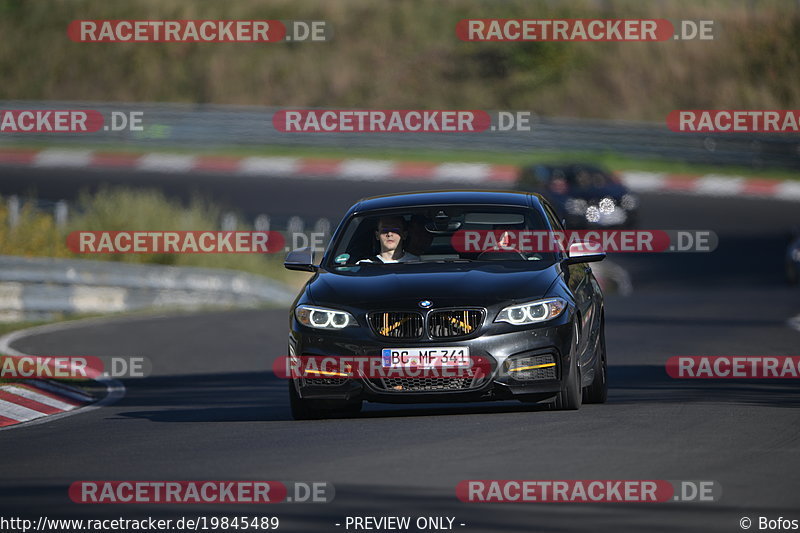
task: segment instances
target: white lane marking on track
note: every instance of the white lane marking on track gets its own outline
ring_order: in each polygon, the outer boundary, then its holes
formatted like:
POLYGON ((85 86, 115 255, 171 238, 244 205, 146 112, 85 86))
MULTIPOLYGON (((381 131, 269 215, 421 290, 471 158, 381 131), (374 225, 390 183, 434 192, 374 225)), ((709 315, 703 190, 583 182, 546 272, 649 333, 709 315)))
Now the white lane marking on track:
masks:
POLYGON ((488 180, 491 174, 490 169, 490 165, 478 163, 442 163, 434 168, 433 175, 434 180, 448 181, 452 180, 470 182, 482 182, 488 180))
POLYGON ((149 153, 138 159, 135 166, 138 170, 151 171, 174 172, 188 172, 194 167, 196 156, 190 155, 153 153, 149 153))
POLYGON ((237 172, 238 174, 247 175, 288 175, 295 174, 299 167, 299 159, 290 157, 249 157, 241 160, 237 172))
POLYGON ((29 389, 24 388, 11 385, 6 385, 4 386, 0 386, 0 390, 46 405, 59 409, 63 411, 68 411, 74 409, 76 406, 59 400, 47 395, 41 394, 29 389))
POLYGON ((777 185, 773 196, 778 199, 789 200, 800 200, 800 182, 794 181, 786 181, 777 185))
POLYGON ((92 152, 87 150, 72 150, 46 149, 38 152, 35 156, 32 166, 37 167, 85 167, 91 165, 92 156, 92 152))
POLYGON ((395 164, 393 161, 379 160, 347 159, 342 162, 339 169, 338 177, 345 179, 370 180, 376 181, 386 179, 394 174, 395 164))
POLYGON ((657 191, 663 189, 666 182, 664 173, 630 171, 621 173, 622 179, 625 184, 633 190, 638 192, 657 191))
POLYGON ((745 186, 745 179, 740 177, 726 176, 710 174, 701 177, 695 181, 695 185, 694 192, 698 194, 703 194, 715 196, 738 196, 742 194, 745 186))

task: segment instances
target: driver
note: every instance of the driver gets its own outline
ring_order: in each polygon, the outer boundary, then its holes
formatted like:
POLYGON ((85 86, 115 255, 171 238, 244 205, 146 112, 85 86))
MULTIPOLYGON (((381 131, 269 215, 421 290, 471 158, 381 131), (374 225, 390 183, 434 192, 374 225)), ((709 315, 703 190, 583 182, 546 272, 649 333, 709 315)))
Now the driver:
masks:
POLYGON ((419 261, 419 257, 403 250, 403 243, 408 235, 404 218, 400 216, 386 216, 379 219, 375 235, 380 244, 380 253, 373 259, 365 259, 357 262, 392 263, 419 261))
POLYGON ((489 251, 505 251, 518 252, 520 251, 515 244, 519 236, 518 233, 520 231, 513 226, 502 225, 504 226, 495 226, 492 232, 497 239, 497 243, 492 247, 487 249, 489 251))

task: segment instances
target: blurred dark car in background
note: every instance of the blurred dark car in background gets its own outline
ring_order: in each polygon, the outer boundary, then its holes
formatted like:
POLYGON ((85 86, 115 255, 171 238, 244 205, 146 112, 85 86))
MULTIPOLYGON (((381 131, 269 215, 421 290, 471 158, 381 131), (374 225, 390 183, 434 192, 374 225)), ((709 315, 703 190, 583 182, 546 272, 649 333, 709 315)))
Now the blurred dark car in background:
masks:
POLYGON ((522 167, 516 186, 519 190, 539 193, 549 200, 556 210, 559 217, 563 219, 568 229, 611 228, 629 228, 637 226, 639 200, 617 176, 595 165, 576 164, 566 165, 545 165, 541 164, 522 167))
POLYGON ((800 228, 795 229, 793 237, 787 249, 785 260, 785 265, 787 281, 792 285, 797 285, 800 281, 800 228))

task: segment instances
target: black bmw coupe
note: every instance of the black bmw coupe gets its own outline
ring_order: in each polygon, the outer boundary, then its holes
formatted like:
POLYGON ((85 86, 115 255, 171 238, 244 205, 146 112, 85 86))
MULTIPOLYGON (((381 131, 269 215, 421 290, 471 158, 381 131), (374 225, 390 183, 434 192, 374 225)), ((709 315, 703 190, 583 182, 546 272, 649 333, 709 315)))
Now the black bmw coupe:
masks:
POLYGON ((472 232, 479 236, 519 235, 525 232, 558 232, 564 230, 551 205, 539 194, 503 191, 453 191, 396 194, 365 199, 350 207, 318 264, 310 250, 295 250, 286 257, 285 268, 314 273, 293 304, 290 312, 289 357, 293 371, 288 375, 291 409, 295 419, 321 418, 335 413, 356 414, 364 401, 395 403, 463 402, 516 399, 525 402, 548 402, 556 409, 578 409, 583 402, 604 403, 607 393, 603 295, 588 263, 603 260, 605 254, 589 251, 578 242, 558 249, 504 246, 502 237, 474 249, 464 246, 463 235, 472 232))

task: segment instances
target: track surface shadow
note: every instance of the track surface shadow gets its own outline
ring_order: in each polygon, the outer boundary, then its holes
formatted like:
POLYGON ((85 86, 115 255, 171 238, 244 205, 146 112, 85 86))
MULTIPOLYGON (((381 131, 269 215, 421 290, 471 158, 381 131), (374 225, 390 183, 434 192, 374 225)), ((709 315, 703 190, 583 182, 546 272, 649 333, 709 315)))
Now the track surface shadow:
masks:
MULTIPOLYGON (((139 410, 128 410, 118 413, 117 417, 146 419, 153 422, 170 423, 287 421, 291 419, 286 391, 287 382, 267 372, 204 375, 166 376, 127 382, 128 395, 118 406, 124 408, 158 406, 169 400, 169 405, 159 409, 139 410)), ((610 395, 607 407, 613 409, 614 405, 679 403, 683 404, 720 403, 782 407, 800 407, 800 391, 795 386, 778 381, 750 380, 678 380, 670 378, 662 367, 651 365, 614 365, 609 368, 610 395)), ((423 416, 427 417, 460 415, 549 411, 546 404, 528 405, 510 401, 444 404, 366 404, 365 411, 351 418, 377 418, 423 416)))

